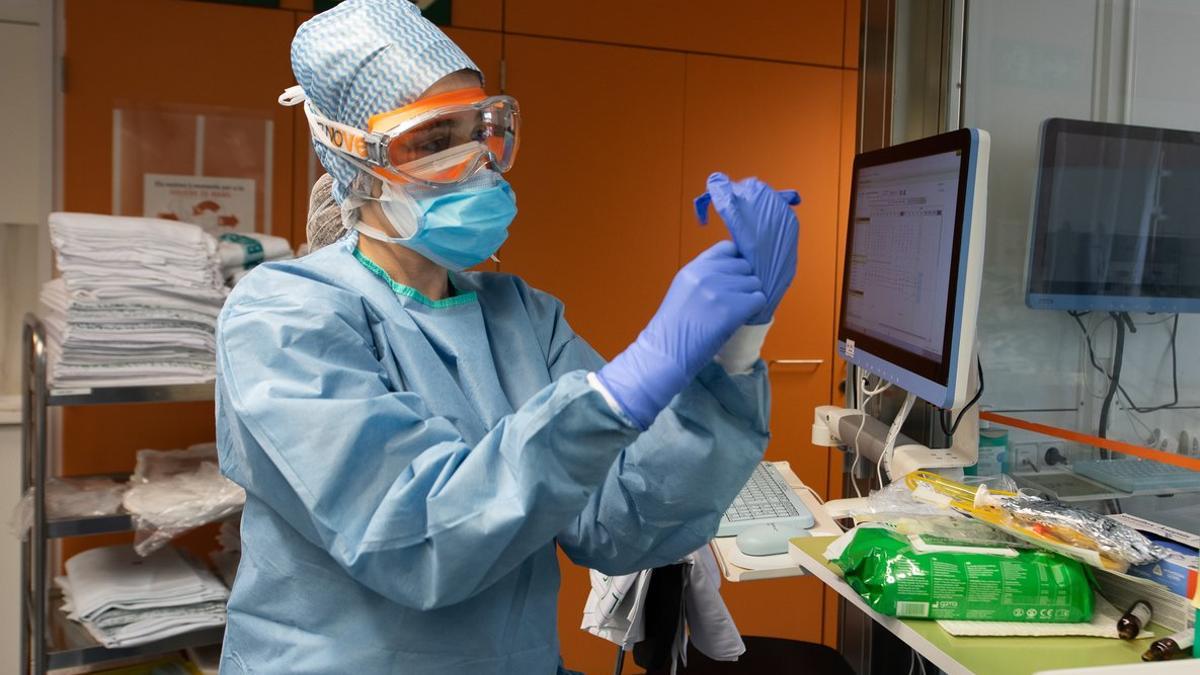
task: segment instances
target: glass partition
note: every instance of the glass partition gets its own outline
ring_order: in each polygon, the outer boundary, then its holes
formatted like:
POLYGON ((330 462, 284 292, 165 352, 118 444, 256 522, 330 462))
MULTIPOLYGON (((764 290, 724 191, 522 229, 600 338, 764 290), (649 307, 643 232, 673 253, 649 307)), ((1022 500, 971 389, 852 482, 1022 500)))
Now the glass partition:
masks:
POLYGON ((1190 0, 973 0, 966 3, 961 125, 986 129, 992 137, 986 263, 979 320, 980 352, 987 378, 983 402, 992 412, 1021 422, 1008 425, 1007 467, 1034 487, 1112 509, 1132 511, 1200 533, 1200 475, 1161 478, 1153 472, 1200 468, 1200 362, 1191 351, 1200 345, 1200 68, 1200 4, 1190 0), (1116 468, 1092 463, 1112 458, 1136 463, 1116 468), (1059 473, 1084 474, 1080 482, 1059 473))

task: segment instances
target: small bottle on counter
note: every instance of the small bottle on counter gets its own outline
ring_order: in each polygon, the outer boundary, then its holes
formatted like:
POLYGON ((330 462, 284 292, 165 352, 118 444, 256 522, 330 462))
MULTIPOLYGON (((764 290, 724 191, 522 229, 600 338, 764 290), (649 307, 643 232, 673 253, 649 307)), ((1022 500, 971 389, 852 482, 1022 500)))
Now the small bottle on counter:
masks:
POLYGON ((1151 605, 1143 600, 1137 600, 1117 622, 1117 631, 1120 638, 1124 640, 1134 640, 1151 621, 1153 612, 1151 605))
POLYGON ((1142 656, 1142 661, 1164 661, 1190 657, 1192 655, 1194 635, 1192 630, 1185 630, 1153 642, 1150 647, 1142 656))

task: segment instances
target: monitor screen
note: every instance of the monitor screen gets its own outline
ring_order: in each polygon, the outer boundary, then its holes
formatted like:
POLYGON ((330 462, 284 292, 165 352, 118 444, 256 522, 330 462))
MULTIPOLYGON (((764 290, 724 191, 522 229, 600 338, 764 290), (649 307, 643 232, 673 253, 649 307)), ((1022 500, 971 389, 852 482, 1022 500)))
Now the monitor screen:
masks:
POLYGON ((1055 118, 1043 124, 1041 158, 1033 213, 1027 283, 1027 303, 1033 308, 1126 311, 1200 311, 1200 206, 1200 133, 1055 118))
POLYGON ((854 234, 849 246, 846 311, 846 327, 878 339, 936 366, 947 349, 947 314, 954 254, 954 238, 962 156, 957 150, 933 155, 863 168, 857 173, 857 188, 853 210, 854 234))
MULTIPOLYGON (((854 166, 839 339, 851 361, 856 351, 867 351, 873 359, 861 359, 859 365, 890 373, 909 373, 932 386, 954 388, 956 313, 961 307, 960 267, 962 263, 964 210, 968 210, 972 141, 971 133, 965 130, 858 155, 854 166)), ((898 384, 912 391, 912 383, 898 384)))

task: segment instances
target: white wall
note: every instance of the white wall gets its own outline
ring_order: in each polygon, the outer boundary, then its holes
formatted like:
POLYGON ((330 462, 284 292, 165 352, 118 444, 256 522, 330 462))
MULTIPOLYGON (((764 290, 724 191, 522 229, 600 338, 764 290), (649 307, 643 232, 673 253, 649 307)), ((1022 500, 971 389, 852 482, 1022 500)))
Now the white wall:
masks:
POLYGON ((8 532, 7 521, 19 498, 20 454, 19 400, 21 315, 36 308, 37 292, 41 282, 49 278, 51 267, 45 218, 54 203, 54 139, 56 120, 55 48, 56 2, 49 0, 0 0, 0 92, 0 127, 8 130, 0 160, 0 478, 0 594, 0 672, 15 668, 18 657, 20 589, 19 584, 19 544, 8 532))
MULTIPOLYGON (((1094 432, 1106 381, 1085 364, 1083 341, 1077 326, 1064 312, 1032 311, 1024 306, 1024 271, 1040 123, 1048 117, 1091 119, 1200 130, 1200 27, 1200 1, 1180 0, 969 0, 963 114, 964 124, 989 130, 992 137, 986 269, 979 324, 988 379, 985 402, 1000 410, 1058 410, 1062 412, 1022 412, 1022 417, 1094 432)), ((1126 368, 1121 382, 1139 403, 1161 402, 1171 391, 1167 324, 1154 323, 1163 317, 1140 315, 1134 321, 1147 324, 1127 339, 1126 368)), ((1181 399, 1200 403, 1200 361, 1192 358, 1188 343, 1195 344, 1200 330, 1196 317, 1186 317, 1180 322, 1181 399)), ((1172 411, 1142 416, 1141 423, 1175 437, 1185 428, 1200 434, 1198 411, 1172 411)), ((1145 430, 1121 409, 1112 411, 1112 435, 1132 442, 1145 442, 1145 430)), ((1105 366, 1111 351, 1111 321, 1099 323, 1096 347, 1105 366)), ((1013 434, 1017 442, 1029 435, 1013 434)))

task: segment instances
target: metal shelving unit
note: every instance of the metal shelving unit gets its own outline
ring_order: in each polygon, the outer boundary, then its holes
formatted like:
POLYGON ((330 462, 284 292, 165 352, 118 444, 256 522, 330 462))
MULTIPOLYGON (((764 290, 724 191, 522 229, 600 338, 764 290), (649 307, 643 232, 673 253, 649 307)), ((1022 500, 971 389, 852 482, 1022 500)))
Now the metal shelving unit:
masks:
POLYGON ((29 535, 22 543, 21 585, 24 597, 21 606, 21 639, 19 672, 40 675, 48 671, 173 652, 187 648, 221 643, 223 628, 203 629, 134 647, 109 649, 96 642, 83 627, 67 619, 59 609, 58 595, 49 589, 48 548, 50 539, 132 531, 131 515, 125 514, 72 518, 49 518, 46 513, 45 488, 47 477, 48 437, 48 407, 116 404, 212 401, 214 393, 213 383, 203 383, 157 386, 111 387, 87 389, 49 389, 45 335, 41 322, 34 315, 26 315, 23 328, 22 395, 22 489, 35 489, 33 524, 29 535))

